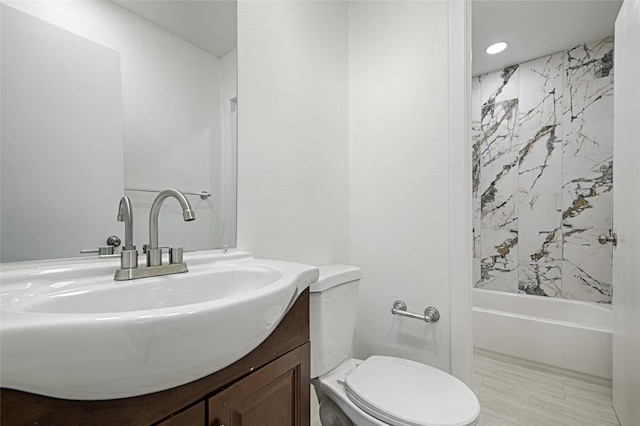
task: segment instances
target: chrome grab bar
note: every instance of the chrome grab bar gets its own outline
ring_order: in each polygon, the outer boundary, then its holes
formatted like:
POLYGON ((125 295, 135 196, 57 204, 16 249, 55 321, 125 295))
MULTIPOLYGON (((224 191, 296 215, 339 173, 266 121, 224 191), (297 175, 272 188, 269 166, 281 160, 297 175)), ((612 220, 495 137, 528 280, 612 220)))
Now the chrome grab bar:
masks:
POLYGON ((433 307, 427 307, 424 312, 424 315, 414 314, 416 313, 407 312, 407 305, 402 301, 399 300, 395 301, 391 310, 392 314, 406 317, 411 318, 423 320, 428 323, 433 322, 437 322, 440 317, 439 311, 433 307))

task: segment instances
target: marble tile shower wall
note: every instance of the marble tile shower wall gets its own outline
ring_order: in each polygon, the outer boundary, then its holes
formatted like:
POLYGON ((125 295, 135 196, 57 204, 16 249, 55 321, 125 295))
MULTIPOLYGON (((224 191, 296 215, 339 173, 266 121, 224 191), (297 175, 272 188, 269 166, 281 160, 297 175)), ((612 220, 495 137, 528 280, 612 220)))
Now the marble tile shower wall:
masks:
POLYGON ((474 281, 477 288, 605 303, 610 303, 612 294, 612 244, 600 245, 596 237, 612 228, 613 155, 613 36, 548 56, 475 77, 472 83, 474 247, 474 281))

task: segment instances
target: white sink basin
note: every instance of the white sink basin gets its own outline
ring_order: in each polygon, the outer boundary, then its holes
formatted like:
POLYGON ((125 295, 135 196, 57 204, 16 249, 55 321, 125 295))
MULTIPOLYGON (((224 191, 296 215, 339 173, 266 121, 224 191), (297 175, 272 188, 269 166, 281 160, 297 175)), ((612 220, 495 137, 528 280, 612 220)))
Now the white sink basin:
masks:
POLYGON ((129 397, 163 390, 193 381, 226 367, 250 352, 270 335, 301 292, 318 278, 318 268, 294 263, 254 259, 247 253, 235 252, 204 251, 185 255, 189 273, 126 281, 113 281, 113 274, 120 261, 73 260, 42 262, 22 262, 2 265, 0 311, 1 386, 60 398, 90 400, 129 397))

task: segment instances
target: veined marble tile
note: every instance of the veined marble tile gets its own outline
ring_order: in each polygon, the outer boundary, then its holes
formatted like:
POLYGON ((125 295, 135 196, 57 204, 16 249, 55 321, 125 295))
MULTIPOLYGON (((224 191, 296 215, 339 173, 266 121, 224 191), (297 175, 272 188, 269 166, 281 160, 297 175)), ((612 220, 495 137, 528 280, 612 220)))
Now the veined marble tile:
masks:
MULTIPOLYGON (((481 228, 503 228, 511 226, 517 220, 518 196, 518 181, 517 166, 515 164, 505 166, 501 169, 491 168, 482 169, 480 178, 481 204, 481 228)), ((516 157, 515 151, 512 157, 516 157)))
POLYGON ((506 165, 502 168, 489 167, 482 170, 480 176, 481 228, 503 228, 511 226, 517 220, 518 196, 518 191, 517 154, 515 151, 511 154, 514 159, 513 163, 506 165))
MULTIPOLYGON (((518 218, 518 193, 513 188, 509 191, 503 189, 507 186, 516 186, 517 182, 512 179, 506 179, 503 185, 491 185, 482 195, 481 227, 488 229, 507 229, 514 226, 517 222, 518 218)), ((515 177, 516 173, 512 173, 515 177)))
POLYGON ((609 303, 611 292, 611 247, 601 249, 596 239, 601 230, 607 234, 612 222, 613 72, 613 41, 612 37, 472 78, 472 183, 474 202, 474 285, 488 289, 563 297, 609 303), (585 242, 584 238, 593 239, 598 246, 585 242))
POLYGON ((597 155, 563 158, 563 198, 562 202, 563 212, 563 225, 568 228, 602 228, 611 229, 612 223, 613 159, 611 153, 597 155))
POLYGON ((473 251, 472 276, 474 287, 480 283, 481 275, 481 208, 480 197, 472 197, 472 212, 473 234, 473 251))
POLYGON ((518 216, 519 229, 518 229, 519 245, 518 249, 520 262, 550 262, 562 260, 561 198, 559 194, 543 194, 531 196, 521 196, 519 201, 518 216))
POLYGON ((516 125, 517 99, 499 103, 491 113, 496 115, 484 117, 482 138, 478 144, 480 158, 477 194, 480 194, 481 203, 482 228, 493 228, 504 227, 513 222, 517 216, 518 166, 518 150, 516 132, 516 125))
POLYGON ((539 128, 520 129, 519 142, 519 189, 521 193, 531 195, 536 194, 557 193, 562 184, 562 154, 561 125, 550 125, 539 128))
POLYGON ((613 75, 595 80, 577 83, 564 88, 563 100, 563 134, 564 156, 570 156, 589 155, 598 153, 611 152, 613 148, 613 75))
POLYGON ((477 77, 481 90, 481 103, 483 107, 487 106, 507 100, 517 98, 519 87, 519 65, 504 68, 504 69, 480 75, 477 77))
POLYGON ((472 275, 473 287, 480 287, 481 285, 482 263, 481 258, 479 257, 474 257, 472 260, 472 275))
POLYGON ((482 98, 482 85, 480 81, 480 76, 472 77, 471 92, 471 118, 473 122, 480 122, 481 118, 482 98))
POLYGON ((548 263, 532 263, 520 262, 518 267, 519 275, 519 290, 524 293, 532 295, 558 297, 562 296, 561 287, 562 274, 560 262, 548 263))
MULTIPOLYGON (((471 160, 472 164, 472 197, 479 197, 480 178, 481 170, 480 154, 482 134, 479 129, 472 125, 471 133, 472 147, 472 156, 471 160)), ((479 125, 479 122, 476 123, 479 125)))
POLYGON ((512 99, 506 101, 493 104, 491 108, 487 108, 483 110, 480 127, 479 152, 481 167, 486 167, 491 166, 495 167, 504 165, 511 162, 509 155, 517 146, 517 123, 518 99, 512 99))
POLYGON ((518 258, 517 254, 518 238, 517 223, 510 229, 481 229, 481 256, 483 259, 493 257, 495 263, 516 263, 518 258))
POLYGON ((515 229, 482 229, 481 236, 481 273, 480 282, 477 287, 510 292, 518 292, 517 266, 518 236, 517 230, 515 229))
POLYGON ((519 114, 519 128, 539 128, 560 123, 562 119, 563 69, 563 53, 561 52, 524 63, 520 65, 519 114))
POLYGON ((608 234, 609 230, 600 228, 582 229, 565 229, 563 242, 564 260, 562 266, 562 297, 571 299, 603 303, 611 303, 612 257, 612 244, 601 245, 597 240, 598 235, 603 233, 608 234))
POLYGON ((472 150, 472 190, 474 198, 478 196, 478 192, 480 172, 480 142, 482 138, 481 125, 481 87, 478 76, 472 79, 472 104, 471 108, 472 122, 471 128, 472 150))
POLYGON ((566 76, 566 84, 572 85, 578 82, 593 80, 608 76, 613 74, 613 66, 614 40, 612 36, 596 41, 582 44, 566 51, 564 59, 564 65, 566 76))
POLYGON ((474 257, 480 257, 480 245, 479 247, 481 228, 481 205, 479 197, 472 197, 472 219, 474 242, 474 248, 473 246, 474 253, 474 257))
POLYGON ((477 283, 476 288, 479 288, 498 291, 516 293, 518 292, 518 276, 517 267, 507 270, 498 269, 496 266, 490 263, 486 263, 484 258, 481 263, 481 279, 479 283, 477 283))

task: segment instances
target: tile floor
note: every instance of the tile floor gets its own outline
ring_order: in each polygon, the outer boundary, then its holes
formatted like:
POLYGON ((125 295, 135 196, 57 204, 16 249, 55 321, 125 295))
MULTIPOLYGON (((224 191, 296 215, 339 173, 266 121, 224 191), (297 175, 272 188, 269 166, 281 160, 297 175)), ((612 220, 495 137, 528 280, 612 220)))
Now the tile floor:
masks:
MULTIPOLYGON (((559 373, 497 360, 477 353, 474 357, 474 392, 478 395, 481 405, 481 426, 620 426, 612 407, 612 394, 610 386, 592 383, 559 373)), ((321 426, 317 413, 318 405, 312 388, 311 419, 311 426, 321 426)))
POLYGON ((475 366, 474 389, 481 403, 481 426, 620 426, 612 406, 612 396, 611 387, 593 383, 557 373, 496 360, 476 354, 474 361, 475 366))

